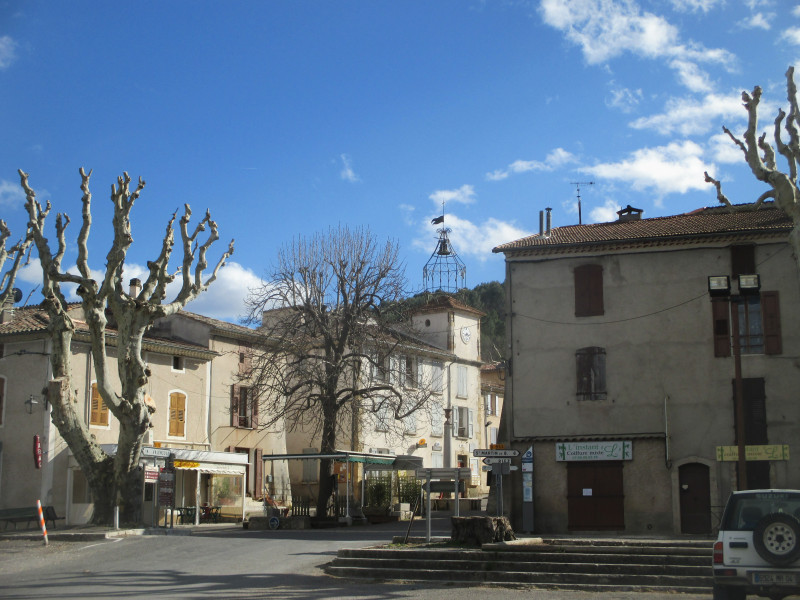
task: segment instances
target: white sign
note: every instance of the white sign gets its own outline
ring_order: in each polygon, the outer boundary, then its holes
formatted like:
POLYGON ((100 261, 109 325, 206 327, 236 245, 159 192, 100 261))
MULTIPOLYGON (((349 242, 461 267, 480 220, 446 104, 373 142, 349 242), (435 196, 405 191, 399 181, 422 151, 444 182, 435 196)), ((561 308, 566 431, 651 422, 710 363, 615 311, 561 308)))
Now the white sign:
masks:
POLYGON ((513 449, 474 449, 473 452, 473 456, 478 457, 515 457, 519 456, 519 450, 513 449))
POLYGON ((169 458, 171 453, 169 449, 165 449, 152 447, 142 447, 140 454, 143 457, 148 457, 169 458))
POLYGON ((487 465, 496 464, 511 464, 511 458, 503 457, 487 457, 483 459, 483 463, 487 465))
POLYGON ((593 441, 591 442, 559 443, 555 445, 557 461, 599 461, 622 460, 632 460, 632 441, 593 441))

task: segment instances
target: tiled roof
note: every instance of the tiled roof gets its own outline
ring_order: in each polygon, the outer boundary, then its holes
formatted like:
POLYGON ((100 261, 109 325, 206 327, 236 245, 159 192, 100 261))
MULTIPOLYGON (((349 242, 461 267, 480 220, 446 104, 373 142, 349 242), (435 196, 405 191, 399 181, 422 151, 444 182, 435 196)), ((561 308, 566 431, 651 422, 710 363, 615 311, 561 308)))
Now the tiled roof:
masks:
POLYGON ((759 210, 741 210, 741 205, 733 210, 724 207, 704 208, 685 214, 645 219, 560 227, 552 228, 550 236, 534 235, 494 247, 493 252, 513 253, 549 248, 553 249, 570 246, 607 245, 623 242, 654 242, 670 240, 702 240, 715 237, 751 234, 788 234, 792 228, 792 221, 784 212, 776 208, 772 202, 761 204, 759 210))
MULTIPOLYGON (((46 332, 49 321, 47 313, 41 305, 15 307, 13 317, 8 321, 0 324, 0 337, 16 337, 46 332)), ((186 352, 198 353, 212 355, 216 353, 201 345, 152 335, 146 333, 142 342, 156 348, 166 346, 172 349, 180 349, 186 352)), ((89 334, 88 325, 83 321, 73 317, 73 323, 75 327, 75 333, 80 336, 89 334)), ((116 330, 109 326, 106 330, 110 340, 116 339, 116 330)), ((71 309, 78 308, 79 304, 70 304, 71 309)))
POLYGON ((450 309, 468 313, 482 317, 486 313, 455 300, 451 295, 442 294, 435 297, 425 304, 414 309, 415 314, 439 311, 443 309, 450 309))
POLYGON ((216 319, 188 311, 182 310, 178 314, 206 324, 220 331, 238 335, 244 335, 249 336, 258 335, 258 333, 255 329, 216 319))

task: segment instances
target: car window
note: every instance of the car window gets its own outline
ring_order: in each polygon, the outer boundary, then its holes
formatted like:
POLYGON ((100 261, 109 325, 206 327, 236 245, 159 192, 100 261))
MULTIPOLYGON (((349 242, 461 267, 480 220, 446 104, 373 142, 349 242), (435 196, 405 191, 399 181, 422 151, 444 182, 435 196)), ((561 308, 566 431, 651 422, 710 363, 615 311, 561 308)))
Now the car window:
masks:
POLYGON ((765 493, 743 494, 732 496, 726 511, 722 528, 726 530, 752 530, 761 518, 769 514, 778 513, 784 513, 800 519, 800 494, 781 492, 777 493, 765 493))

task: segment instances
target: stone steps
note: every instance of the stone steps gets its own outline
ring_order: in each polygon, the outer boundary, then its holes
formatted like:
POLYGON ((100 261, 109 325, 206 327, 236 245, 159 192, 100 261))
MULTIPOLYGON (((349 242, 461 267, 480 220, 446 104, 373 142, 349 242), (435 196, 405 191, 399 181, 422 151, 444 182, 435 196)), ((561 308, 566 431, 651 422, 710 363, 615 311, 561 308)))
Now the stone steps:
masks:
POLYGON ((708 593, 712 588, 711 542, 623 541, 571 540, 546 540, 538 544, 487 544, 481 549, 455 549, 434 545, 427 547, 343 549, 325 569, 328 574, 341 577, 380 580, 425 581, 520 586, 569 590, 658 591, 693 593, 708 593))

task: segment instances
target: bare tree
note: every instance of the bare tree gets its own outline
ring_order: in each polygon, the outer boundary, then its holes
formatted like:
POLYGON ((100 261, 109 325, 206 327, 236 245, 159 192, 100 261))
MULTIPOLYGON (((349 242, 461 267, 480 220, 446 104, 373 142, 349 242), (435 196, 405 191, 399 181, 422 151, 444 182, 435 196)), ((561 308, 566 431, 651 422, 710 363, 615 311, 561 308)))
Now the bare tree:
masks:
POLYGON ((207 250, 219 238, 217 226, 208 212, 191 233, 189 227, 191 211, 187 203, 179 223, 183 253, 182 264, 174 274, 168 271, 174 243, 175 213, 168 223, 159 256, 148 264, 149 275, 139 290, 129 292, 122 279, 126 255, 133 241, 130 217, 132 209, 146 183, 141 178, 133 191, 130 186, 131 180, 126 172, 110 189, 113 208, 113 238, 102 280, 97 282, 90 271, 88 241, 92 223, 89 179, 91 174, 80 169, 82 196, 82 223, 78 238, 77 274, 64 271, 62 264, 67 247, 65 232, 70 221, 68 216, 58 213, 55 225, 57 246, 54 252, 45 236, 45 225, 51 209, 49 200, 43 207, 28 183, 28 175, 20 170, 21 185, 25 192, 31 238, 36 245, 43 274, 43 305, 49 317, 49 328, 53 343, 51 358, 53 376, 46 393, 52 408, 52 420, 72 452, 86 477, 92 493, 94 523, 110 523, 114 506, 119 505, 123 522, 137 522, 141 516, 141 476, 138 469, 143 437, 150 426, 150 415, 154 409, 145 403, 145 391, 150 373, 142 357, 142 337, 156 319, 176 313, 208 287, 233 251, 232 241, 208 277, 203 281, 207 250), (96 443, 77 407, 74 388, 71 384, 71 344, 75 327, 61 284, 76 284, 83 315, 89 329, 92 359, 99 393, 109 410, 120 423, 116 455, 110 458, 96 443), (115 335, 120 390, 114 389, 106 364, 106 345, 111 332, 115 335), (173 300, 165 303, 168 284, 181 275, 182 286, 173 300), (209 233, 202 244, 197 237, 207 229, 209 233), (109 319, 114 327, 109 332, 109 319))
MULTIPOLYGON (((751 93, 742 91, 743 102, 748 114, 748 125, 741 141, 727 127, 723 127, 724 131, 742 151, 746 161, 755 177, 769 185, 770 189, 766 191, 753 203, 752 208, 757 208, 766 198, 773 198, 776 205, 792 219, 794 227, 789 240, 799 267, 800 265, 800 193, 797 184, 797 171, 800 158, 800 108, 798 108, 797 89, 794 80, 794 67, 790 67, 786 73, 789 108, 788 116, 781 108, 774 121, 773 136, 775 147, 787 164, 788 170, 782 170, 777 166, 775 149, 766 139, 766 131, 758 136, 758 107, 762 93, 761 87, 756 86, 751 93), (788 143, 784 142, 781 136, 782 126, 788 137, 788 143)), ((705 172, 706 181, 715 185, 719 202, 731 207, 731 202, 721 191, 721 183, 705 172)))
POLYGON ((13 246, 7 247, 8 240, 12 234, 5 221, 0 220, 0 272, 2 275, 0 278, 0 308, 7 303, 12 296, 17 275, 22 265, 22 261, 31 246, 32 238, 30 228, 26 231, 25 236, 13 246), (11 261, 10 264, 6 270, 6 262, 11 261))
MULTIPOLYGON (((260 348, 253 348, 251 368, 243 377, 258 405, 260 427, 283 425, 291 431, 301 428, 318 440, 323 454, 336 450, 337 438, 343 434, 355 439, 360 418, 369 413, 397 423, 425 406, 430 396, 423 384, 411 392, 387 371, 401 368, 391 357, 409 340, 389 324, 395 320, 384 313, 387 307, 396 307, 405 283, 404 270, 398 257, 398 246, 391 240, 382 245, 369 230, 341 227, 309 238, 298 238, 279 252, 275 266, 260 288, 252 291, 249 300, 250 323, 260 324, 264 341, 260 348)), ((330 459, 321 459, 316 514, 324 516, 333 488, 330 459)))

